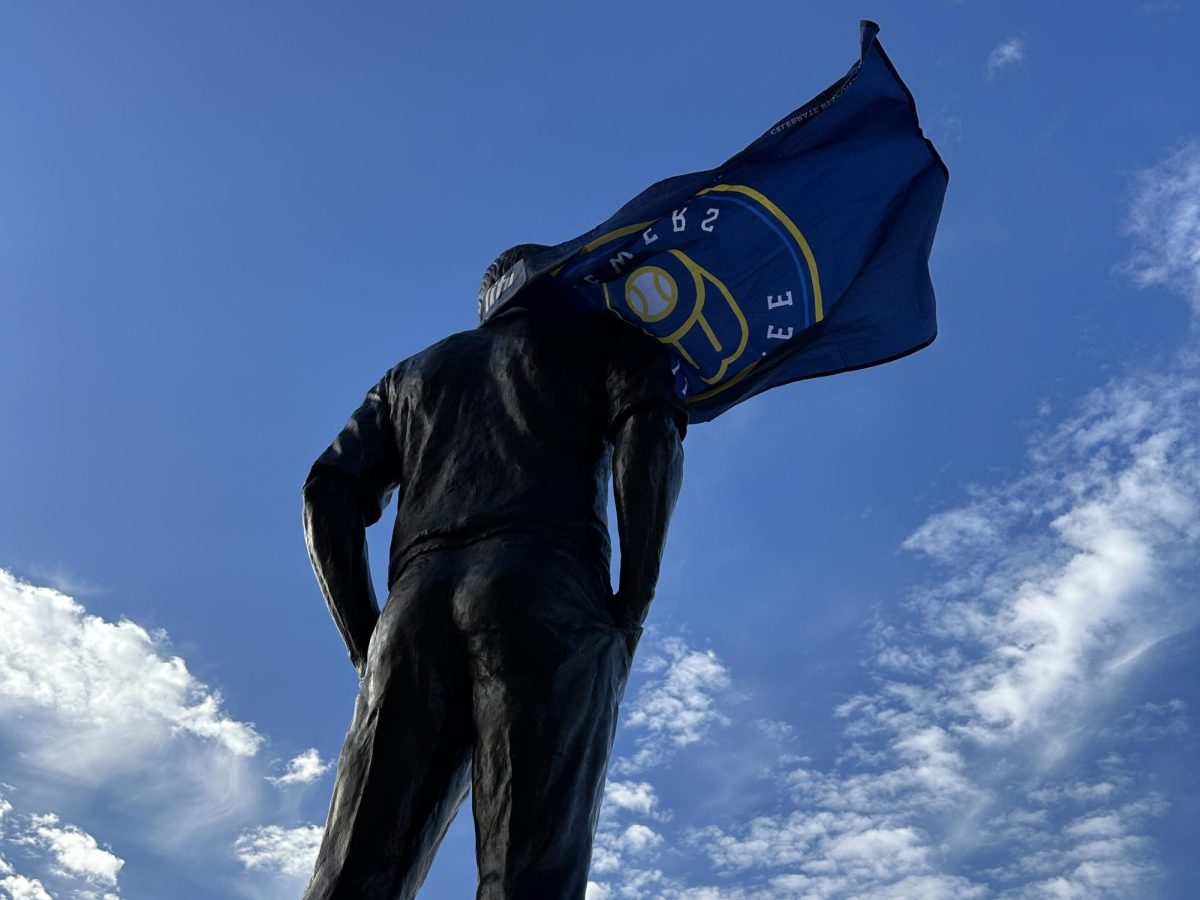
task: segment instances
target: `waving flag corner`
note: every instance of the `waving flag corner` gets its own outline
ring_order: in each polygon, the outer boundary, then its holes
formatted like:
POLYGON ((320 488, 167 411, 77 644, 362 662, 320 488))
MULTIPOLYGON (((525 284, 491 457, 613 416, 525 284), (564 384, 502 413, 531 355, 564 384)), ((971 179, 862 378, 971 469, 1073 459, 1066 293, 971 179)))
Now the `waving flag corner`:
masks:
POLYGON ((943 161, 921 130, 913 97, 878 41, 879 26, 865 19, 861 24, 861 56, 844 77, 774 125, 742 151, 715 169, 668 178, 643 191, 597 228, 518 263, 481 302, 486 318, 494 315, 530 284, 546 278, 571 289, 560 293, 582 313, 608 311, 667 344, 673 354, 676 385, 694 423, 708 421, 748 397, 781 384, 890 362, 927 346, 936 336, 935 298, 927 266, 949 176, 943 161))

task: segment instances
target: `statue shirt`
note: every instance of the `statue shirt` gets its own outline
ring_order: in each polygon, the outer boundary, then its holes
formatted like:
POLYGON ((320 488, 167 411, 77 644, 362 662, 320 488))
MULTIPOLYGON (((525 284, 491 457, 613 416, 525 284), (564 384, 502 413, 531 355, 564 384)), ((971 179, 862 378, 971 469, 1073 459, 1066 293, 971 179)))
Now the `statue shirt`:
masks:
POLYGON ((562 316, 516 310, 471 331, 454 334, 392 368, 370 392, 330 447, 318 458, 309 477, 352 478, 358 483, 364 523, 377 522, 393 491, 399 500, 390 549, 389 587, 412 557, 426 550, 451 547, 505 531, 541 532, 569 541, 607 563, 610 547, 606 513, 613 438, 630 412, 647 407, 662 407, 684 433, 688 416, 675 391, 670 358, 663 345, 611 316, 562 316))

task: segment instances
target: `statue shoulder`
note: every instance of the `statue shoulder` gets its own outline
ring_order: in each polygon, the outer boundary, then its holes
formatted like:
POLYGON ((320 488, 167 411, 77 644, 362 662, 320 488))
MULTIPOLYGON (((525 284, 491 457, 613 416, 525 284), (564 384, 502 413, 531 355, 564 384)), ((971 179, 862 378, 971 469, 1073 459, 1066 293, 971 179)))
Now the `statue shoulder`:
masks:
POLYGON ((480 329, 453 333, 400 362, 387 374, 397 389, 404 381, 413 379, 422 380, 431 377, 442 377, 458 368, 470 368, 472 363, 486 356, 495 336, 480 329))

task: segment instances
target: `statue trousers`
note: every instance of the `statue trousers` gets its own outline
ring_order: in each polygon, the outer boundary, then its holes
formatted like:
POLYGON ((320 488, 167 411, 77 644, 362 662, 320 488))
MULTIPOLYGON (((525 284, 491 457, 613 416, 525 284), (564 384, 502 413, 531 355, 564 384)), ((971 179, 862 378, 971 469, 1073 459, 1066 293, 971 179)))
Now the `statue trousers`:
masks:
POLYGON ((531 533, 489 537, 454 549, 431 550, 412 559, 394 582, 370 643, 366 672, 341 756, 324 838, 304 900, 408 900, 416 895, 444 835, 470 787, 475 826, 479 900, 583 900, 592 847, 618 711, 640 628, 620 628, 609 613, 609 575, 600 554, 584 554, 567 541, 531 533))

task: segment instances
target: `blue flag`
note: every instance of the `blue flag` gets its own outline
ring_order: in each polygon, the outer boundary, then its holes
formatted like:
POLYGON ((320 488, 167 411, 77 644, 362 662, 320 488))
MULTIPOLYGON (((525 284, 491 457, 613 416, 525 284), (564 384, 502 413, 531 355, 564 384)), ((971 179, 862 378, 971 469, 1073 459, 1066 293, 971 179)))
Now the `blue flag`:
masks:
POLYGON ((927 264, 949 174, 920 128, 913 99, 877 40, 878 25, 863 21, 860 58, 845 76, 716 169, 668 178, 643 191, 597 228, 515 264, 480 300, 486 321, 536 280, 551 279, 567 289, 559 293, 582 312, 607 310, 663 342, 672 350, 677 389, 693 422, 709 421, 738 402, 779 384, 880 364, 922 349, 936 336, 935 302, 927 264))

